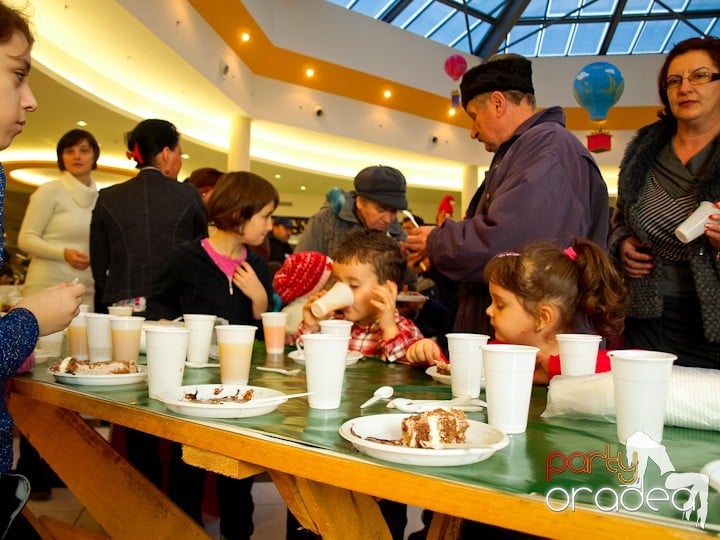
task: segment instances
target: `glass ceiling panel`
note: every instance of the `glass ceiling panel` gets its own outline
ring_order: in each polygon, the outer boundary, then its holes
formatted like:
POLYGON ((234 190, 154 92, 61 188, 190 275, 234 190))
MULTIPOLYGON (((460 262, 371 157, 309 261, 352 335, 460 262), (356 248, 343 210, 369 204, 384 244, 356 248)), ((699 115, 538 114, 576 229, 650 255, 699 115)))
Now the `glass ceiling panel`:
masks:
POLYGON ((522 13, 512 15, 518 18, 518 24, 507 32, 498 51, 485 41, 494 30, 500 28, 506 11, 517 9, 515 0, 326 0, 332 3, 377 19, 385 20, 394 25, 467 53, 488 56, 497 52, 513 52, 529 56, 579 55, 660 53, 666 51, 679 41, 703 33, 720 38, 720 0, 626 0, 620 18, 608 44, 604 44, 607 33, 619 10, 620 0, 531 0, 522 13), (469 22, 472 42, 467 38, 466 11, 469 22), (695 29, 681 21, 686 16, 695 29))

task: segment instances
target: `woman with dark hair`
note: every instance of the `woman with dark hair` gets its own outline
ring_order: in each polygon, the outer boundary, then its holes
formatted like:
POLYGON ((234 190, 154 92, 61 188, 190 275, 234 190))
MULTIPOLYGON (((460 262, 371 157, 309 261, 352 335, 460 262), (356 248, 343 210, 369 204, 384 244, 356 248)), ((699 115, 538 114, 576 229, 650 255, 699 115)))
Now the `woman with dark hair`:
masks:
POLYGON ((106 312, 108 305, 132 305, 137 315, 145 311, 146 300, 165 260, 178 244, 208 235, 206 216, 198 191, 191 185, 176 182, 182 164, 180 135, 174 125, 167 121, 158 119, 149 119, 141 122, 126 137, 128 158, 133 159, 140 170, 137 176, 123 183, 101 190, 92 217, 90 229, 90 250, 91 266, 96 288, 95 309, 99 312, 106 312))
POLYGON ((720 38, 706 37, 688 39, 677 44, 668 55, 658 77, 658 92, 664 107, 659 114, 660 120, 641 129, 626 150, 620 169, 618 201, 610 237, 611 253, 618 259, 630 290, 624 338, 624 347, 664 351, 678 355, 677 365, 720 369, 720 217, 710 218, 703 235, 688 244, 682 243, 674 234, 675 228, 704 200, 710 201, 719 208, 720 194, 720 38))
POLYGON ((97 187, 90 173, 97 167, 100 150, 95 137, 87 131, 74 129, 61 136, 56 148, 58 169, 62 172, 60 179, 39 186, 31 196, 18 237, 18 246, 32 257, 25 281, 24 294, 31 294, 61 281, 70 282, 76 277, 86 286, 86 292, 83 302, 93 306, 94 289, 89 257, 89 228, 93 208, 97 199, 97 187))

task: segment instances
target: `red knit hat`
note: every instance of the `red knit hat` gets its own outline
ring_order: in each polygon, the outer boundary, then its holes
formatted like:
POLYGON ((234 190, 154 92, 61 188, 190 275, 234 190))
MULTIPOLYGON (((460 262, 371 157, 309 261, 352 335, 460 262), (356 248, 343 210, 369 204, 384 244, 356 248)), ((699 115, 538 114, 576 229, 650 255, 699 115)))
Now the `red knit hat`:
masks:
POLYGON ((307 296, 320 290, 326 285, 331 274, 333 261, 328 257, 318 252, 308 251, 295 253, 286 258, 281 267, 273 276, 273 287, 282 300, 283 304, 287 304, 302 296, 307 296))

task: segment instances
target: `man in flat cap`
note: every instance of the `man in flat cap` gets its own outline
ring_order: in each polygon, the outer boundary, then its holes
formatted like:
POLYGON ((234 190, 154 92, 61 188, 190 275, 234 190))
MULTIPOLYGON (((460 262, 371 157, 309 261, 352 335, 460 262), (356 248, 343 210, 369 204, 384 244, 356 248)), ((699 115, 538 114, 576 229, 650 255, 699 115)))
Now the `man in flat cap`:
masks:
MULTIPOLYGON (((486 150, 495 154, 483 182, 474 195, 462 221, 445 221, 442 227, 422 227, 411 232, 407 242, 408 249, 416 253, 415 260, 425 257, 436 272, 460 284, 459 303, 453 331, 493 334, 485 311, 491 302, 487 286, 482 279, 483 268, 489 259, 501 252, 516 251, 528 242, 546 240, 568 247, 574 238, 584 237, 606 247, 609 206, 607 188, 593 157, 577 138, 565 128, 565 114, 559 106, 536 112, 531 62, 522 56, 507 54, 495 56, 468 71, 461 82, 462 105, 473 122, 470 136, 484 144, 486 150)), ((433 350, 428 353, 435 359, 439 351, 433 350)))
POLYGON ((408 208, 406 196, 406 180, 400 171, 391 167, 380 165, 367 167, 359 172, 354 180, 354 191, 347 192, 337 189, 331 190, 326 197, 327 199, 318 212, 310 218, 298 242, 295 251, 316 251, 332 257, 336 246, 351 232, 359 229, 374 230, 385 232, 397 240, 405 240, 406 234, 397 220, 397 212, 408 208))

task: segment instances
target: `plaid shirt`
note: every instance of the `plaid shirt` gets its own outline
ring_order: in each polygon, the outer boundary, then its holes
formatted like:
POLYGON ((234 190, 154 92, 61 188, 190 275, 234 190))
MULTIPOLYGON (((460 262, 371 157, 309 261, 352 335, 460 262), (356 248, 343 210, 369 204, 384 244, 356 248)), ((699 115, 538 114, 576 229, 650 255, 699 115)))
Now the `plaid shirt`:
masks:
MULTIPOLYGON (((388 362, 408 363, 405 357, 408 347, 414 342, 423 338, 422 333, 412 321, 400 315, 396 309, 395 314, 395 322, 398 328, 398 333, 392 340, 383 340, 383 332, 377 320, 369 325, 364 325, 354 322, 351 331, 351 338, 349 344, 349 350, 361 352, 363 355, 377 357, 388 362)), ((301 334, 309 333, 306 324, 302 321, 297 331, 292 337, 294 343, 301 334)), ((333 318, 342 320, 345 318, 341 315, 333 318)))

